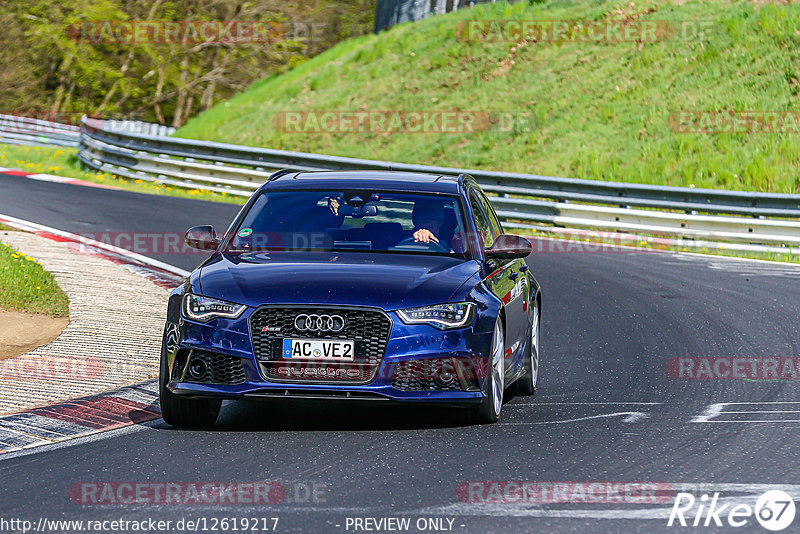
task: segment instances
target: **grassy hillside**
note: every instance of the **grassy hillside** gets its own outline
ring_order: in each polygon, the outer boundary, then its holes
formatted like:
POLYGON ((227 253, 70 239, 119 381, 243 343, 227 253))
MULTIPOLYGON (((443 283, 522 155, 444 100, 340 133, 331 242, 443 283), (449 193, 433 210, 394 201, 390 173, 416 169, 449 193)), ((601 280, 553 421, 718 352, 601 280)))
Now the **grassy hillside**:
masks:
POLYGON ((800 133, 677 133, 669 127, 670 115, 683 110, 783 111, 800 109, 800 5, 690 0, 681 4, 647 0, 639 2, 612 1, 485 4, 344 42, 292 70, 254 83, 248 90, 194 118, 175 135, 274 148, 472 168, 496 169, 583 178, 704 187, 800 192, 800 133), (305 110, 367 111, 376 110, 457 110, 503 112, 520 119, 511 129, 494 126, 485 131, 469 133, 288 133, 275 126, 278 112, 305 110), (703 35, 676 35, 653 42, 584 42, 547 40, 507 42, 468 41, 460 37, 468 20, 621 20, 628 24, 651 20, 685 29, 685 21, 705 21, 703 35))

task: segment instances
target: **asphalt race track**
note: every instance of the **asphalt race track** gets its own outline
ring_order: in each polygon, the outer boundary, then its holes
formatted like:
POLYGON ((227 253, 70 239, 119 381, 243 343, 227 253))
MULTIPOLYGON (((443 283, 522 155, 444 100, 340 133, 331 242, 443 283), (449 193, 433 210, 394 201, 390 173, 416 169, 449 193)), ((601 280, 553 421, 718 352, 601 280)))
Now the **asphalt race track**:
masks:
MULTIPOLYGON (((49 519, 170 519, 279 517, 277 532, 356 532, 354 518, 443 518, 454 532, 629 532, 714 531, 767 532, 752 518, 744 529, 666 527, 673 498, 659 504, 572 500, 566 503, 472 502, 458 489, 473 481, 569 482, 596 482, 663 483, 674 489, 687 488, 695 497, 720 491, 729 498, 758 494, 776 484, 800 499, 800 468, 798 462, 800 386, 792 380, 678 379, 669 376, 666 363, 673 358, 800 357, 800 268, 672 253, 622 252, 534 253, 527 261, 543 288, 542 371, 537 397, 509 399, 499 425, 467 426, 456 412, 423 408, 267 403, 226 405, 217 425, 210 431, 175 430, 160 420, 0 460, 0 516, 38 519, 46 508, 49 519), (284 502, 272 505, 82 505, 69 498, 71 486, 86 482, 277 482, 287 488, 284 502)), ((76 233, 123 232, 182 232, 195 224, 211 223, 224 230, 238 206, 50 183, 0 175, 0 213, 76 233)), ((155 254, 156 259, 190 270, 199 262, 199 256, 155 254)))

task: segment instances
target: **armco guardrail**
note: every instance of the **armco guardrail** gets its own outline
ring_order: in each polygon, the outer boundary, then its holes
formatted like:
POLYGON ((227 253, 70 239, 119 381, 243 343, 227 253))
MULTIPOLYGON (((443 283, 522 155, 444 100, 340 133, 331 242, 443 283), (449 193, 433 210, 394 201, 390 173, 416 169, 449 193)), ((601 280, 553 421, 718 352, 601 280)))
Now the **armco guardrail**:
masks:
MULTIPOLYGON (((13 115, 0 114, 0 143, 42 146, 61 146, 78 147, 80 138, 80 126, 72 125, 32 118, 13 115)), ((102 119, 103 128, 112 131, 123 130, 128 132, 156 136, 168 136, 175 132, 175 128, 139 121, 107 119, 102 119)))
POLYGON ((62 146, 77 147, 79 142, 80 130, 79 126, 64 124, 38 119, 12 115, 0 114, 0 142, 4 143, 13 144, 39 146, 62 146))
POLYGON ((153 180, 177 186, 219 191, 247 197, 268 178, 271 170, 288 167, 300 170, 365 170, 376 169, 447 174, 470 173, 490 195, 500 217, 516 226, 547 223, 559 226, 640 232, 733 242, 779 245, 800 245, 800 195, 700 189, 598 181, 418 165, 275 150, 136 133, 122 123, 113 128, 105 121, 85 117, 82 121, 79 159, 93 169, 136 179, 153 180))

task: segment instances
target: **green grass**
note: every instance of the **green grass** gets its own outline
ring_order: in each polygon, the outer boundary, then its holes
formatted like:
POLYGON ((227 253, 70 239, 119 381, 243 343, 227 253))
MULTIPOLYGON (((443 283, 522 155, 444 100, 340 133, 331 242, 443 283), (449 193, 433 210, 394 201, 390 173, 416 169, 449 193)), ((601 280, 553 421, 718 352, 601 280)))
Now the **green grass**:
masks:
POLYGON ((35 147, 0 144, 0 167, 14 168, 33 173, 52 174, 116 187, 135 192, 157 194, 180 197, 243 204, 247 198, 195 189, 180 188, 141 180, 133 180, 106 173, 83 171, 77 156, 77 149, 69 148, 35 147))
POLYGON ((0 309, 11 311, 19 311, 37 314, 43 314, 56 317, 67 317, 69 312, 69 299, 56 283, 52 275, 44 270, 36 260, 18 252, 5 243, 0 243, 0 309))
POLYGON ((771 111, 796 109, 800 91, 800 5, 690 0, 682 4, 663 1, 596 0, 587 2, 550 1, 484 4, 344 42, 288 72, 258 81, 244 92, 189 121, 177 136, 291 150, 460 167, 503 170, 592 179, 746 190, 800 192, 800 134, 688 134, 670 130, 669 114, 683 110, 771 111), (502 112, 530 119, 528 124, 463 134, 285 133, 273 124, 277 112, 307 110, 398 110, 415 111, 456 110, 502 112), (471 20, 603 20, 622 16, 679 25, 683 21, 711 21, 703 37, 642 43, 528 42, 468 42, 459 39, 459 24, 471 20))

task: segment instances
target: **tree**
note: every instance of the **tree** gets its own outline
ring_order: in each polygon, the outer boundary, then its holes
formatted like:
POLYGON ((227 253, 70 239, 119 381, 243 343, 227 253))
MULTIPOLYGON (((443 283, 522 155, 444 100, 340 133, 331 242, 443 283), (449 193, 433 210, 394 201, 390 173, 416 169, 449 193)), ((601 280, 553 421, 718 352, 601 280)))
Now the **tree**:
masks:
POLYGON ((319 0, 287 2, 276 0, 94 0, 90 4, 80 0, 12 0, 0 15, 4 30, 0 68, 0 108, 9 111, 43 111, 134 118, 181 126, 189 117, 242 90, 257 79, 292 68, 343 39, 368 32, 372 26, 374 3, 370 0, 319 0), (143 39, 136 39, 130 28, 143 29, 143 39), (247 36, 246 30, 257 27, 262 33, 247 36), (166 28, 180 30, 167 37, 166 28), (199 34, 212 27, 217 33, 199 34))

